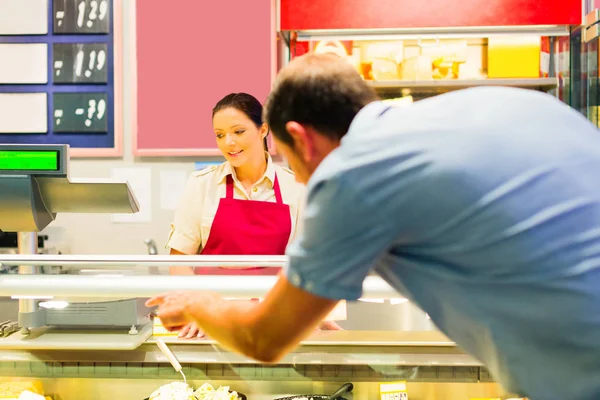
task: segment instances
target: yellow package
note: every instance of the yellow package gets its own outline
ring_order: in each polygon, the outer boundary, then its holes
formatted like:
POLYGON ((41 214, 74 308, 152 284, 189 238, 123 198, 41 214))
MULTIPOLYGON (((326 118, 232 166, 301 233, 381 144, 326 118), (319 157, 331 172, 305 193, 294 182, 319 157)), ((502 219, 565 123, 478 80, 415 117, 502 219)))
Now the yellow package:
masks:
POLYGON ((488 78, 536 78, 540 77, 540 66, 541 40, 539 36, 503 36, 497 37, 495 36, 488 39, 488 78))

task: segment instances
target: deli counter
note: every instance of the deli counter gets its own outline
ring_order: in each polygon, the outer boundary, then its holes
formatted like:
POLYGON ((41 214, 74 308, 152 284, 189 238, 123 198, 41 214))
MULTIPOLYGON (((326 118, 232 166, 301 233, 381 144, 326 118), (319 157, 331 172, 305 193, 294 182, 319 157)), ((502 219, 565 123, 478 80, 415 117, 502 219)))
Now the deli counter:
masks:
POLYGON ((428 317, 376 276, 368 276, 361 301, 348 304, 347 320, 339 323, 346 329, 341 331, 317 331, 276 365, 262 364, 225 350, 210 339, 180 339, 157 328, 144 308, 142 300, 160 292, 172 290, 213 290, 227 297, 243 298, 260 297, 274 284, 276 276, 166 276, 168 266, 281 265, 285 258, 278 256, 86 256, 63 255, 2 255, 0 263, 24 266, 62 266, 62 273, 32 275, 0 274, 1 320, 19 320, 20 302, 25 299, 36 303, 34 310, 46 309, 45 324, 13 332, 0 339, 0 374, 2 381, 38 381, 43 387, 44 395, 57 400, 85 399, 146 398, 160 386, 183 379, 157 345, 157 340, 163 340, 175 355, 189 384, 196 389, 207 382, 215 387, 227 386, 251 399, 271 399, 300 394, 332 394, 345 383, 353 383, 352 391, 342 396, 347 399, 377 399, 385 385, 391 383, 411 399, 437 399, 460 400, 509 397, 480 364, 434 328, 423 324, 428 317), (401 316, 394 326, 378 326, 371 321, 363 321, 367 314, 361 307, 375 305, 384 313, 383 319, 393 320, 395 315, 401 316), (62 323, 50 311, 63 312, 67 316, 76 311, 79 326, 65 318, 62 323), (147 275, 138 273, 140 266, 158 268, 159 275, 147 275), (136 313, 120 304, 127 301, 140 308, 136 313), (127 312, 137 326, 129 327, 123 317, 127 312), (79 269, 95 269, 97 274, 78 274, 79 269), (48 304, 58 305, 54 311, 48 304))

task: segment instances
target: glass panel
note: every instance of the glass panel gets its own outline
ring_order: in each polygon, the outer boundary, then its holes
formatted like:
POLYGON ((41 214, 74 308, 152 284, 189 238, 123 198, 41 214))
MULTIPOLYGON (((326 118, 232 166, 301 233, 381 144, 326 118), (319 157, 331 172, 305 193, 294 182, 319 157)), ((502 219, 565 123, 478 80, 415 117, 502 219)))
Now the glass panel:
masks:
POLYGON ((585 47, 582 42, 582 37, 585 27, 578 27, 571 33, 570 50, 569 54, 571 67, 569 104, 575 109, 587 116, 586 102, 587 88, 584 75, 585 73, 585 47))
POLYGON ((587 116, 592 122, 598 126, 598 107, 599 103, 598 98, 598 38, 596 38, 585 44, 586 48, 585 50, 586 56, 586 69, 587 93, 587 116))

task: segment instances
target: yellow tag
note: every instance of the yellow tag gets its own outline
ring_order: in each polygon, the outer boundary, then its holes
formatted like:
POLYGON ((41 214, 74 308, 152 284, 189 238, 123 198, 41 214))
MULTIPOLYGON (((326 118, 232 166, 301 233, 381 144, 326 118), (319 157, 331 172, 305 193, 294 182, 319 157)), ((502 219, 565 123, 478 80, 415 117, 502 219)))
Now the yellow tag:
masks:
POLYGON ((407 387, 406 381, 400 381, 396 382, 380 383, 380 400, 408 400, 408 396, 407 387))

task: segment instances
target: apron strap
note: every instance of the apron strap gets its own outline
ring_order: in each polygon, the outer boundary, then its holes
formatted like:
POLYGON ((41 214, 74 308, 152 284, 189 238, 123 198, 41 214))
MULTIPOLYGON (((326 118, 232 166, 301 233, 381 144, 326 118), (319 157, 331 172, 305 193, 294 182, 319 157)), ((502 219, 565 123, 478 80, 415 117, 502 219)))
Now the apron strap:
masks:
POLYGON ((276 200, 276 203, 281 204, 283 204, 282 196, 281 194, 280 187, 278 179, 277 174, 275 174, 274 183, 273 187, 276 200))
POLYGON ((234 191, 234 182, 231 174, 228 174, 226 178, 226 198, 233 199, 234 191))

